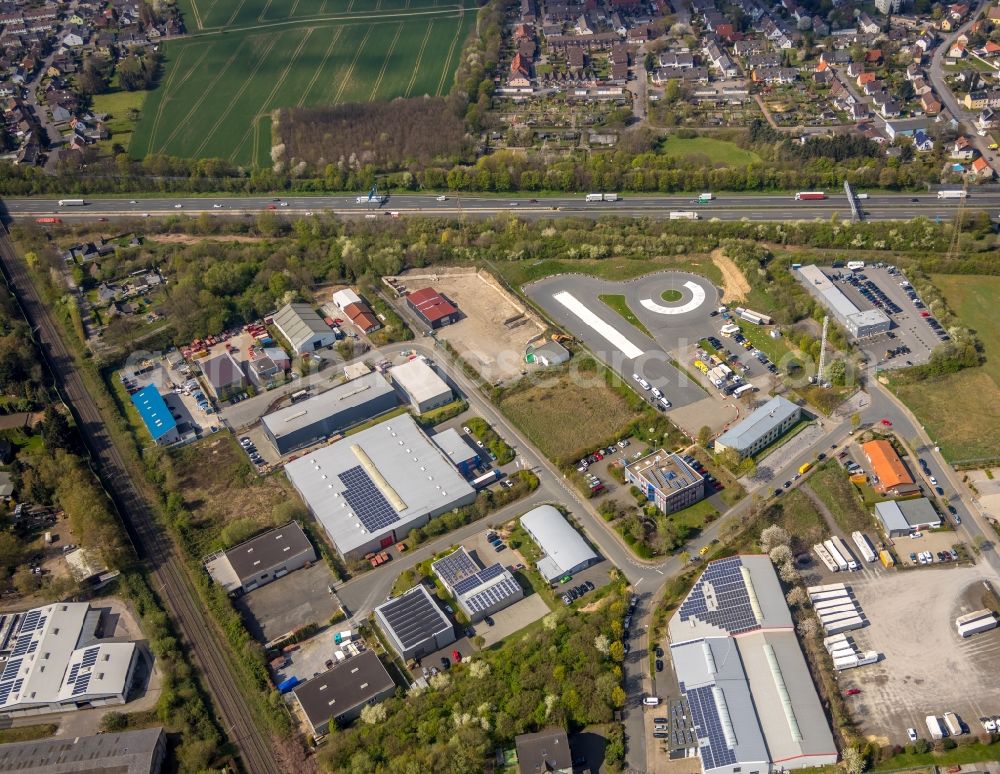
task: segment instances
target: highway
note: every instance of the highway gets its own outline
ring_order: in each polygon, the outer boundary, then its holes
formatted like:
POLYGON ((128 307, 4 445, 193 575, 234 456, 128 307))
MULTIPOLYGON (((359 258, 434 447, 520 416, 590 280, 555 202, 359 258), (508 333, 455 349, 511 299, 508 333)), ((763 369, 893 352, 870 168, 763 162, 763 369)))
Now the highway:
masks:
MULTIPOLYGON (((299 216, 322 212, 348 217, 390 217, 393 212, 400 216, 483 217, 508 212, 527 219, 559 217, 604 216, 667 218, 672 211, 695 211, 700 219, 780 221, 828 219, 836 213, 843 220, 851 220, 851 208, 841 189, 822 200, 795 201, 792 194, 720 194, 711 202, 699 205, 691 195, 626 195, 616 202, 586 202, 583 194, 552 197, 447 194, 443 196, 416 194, 394 194, 384 203, 357 203, 357 197, 341 196, 242 197, 116 198, 83 198, 87 204, 59 206, 58 199, 4 199, 5 215, 14 221, 50 217, 72 220, 86 220, 153 217, 180 215, 250 216, 273 209, 274 213, 299 216)), ((950 219, 958 209, 958 199, 938 199, 935 191, 912 194, 874 193, 859 202, 867 220, 906 220, 918 217, 950 219)), ((1000 191, 977 190, 970 195, 967 207, 978 209, 1000 208, 1000 191)))
POLYGON ((260 732, 237 686, 226 659, 228 646, 218 628, 207 620, 172 542, 158 523, 151 508, 129 475, 123 456, 106 430, 104 421, 50 315, 32 285, 23 262, 4 232, 0 237, 0 261, 8 286, 16 296, 65 399, 72 410, 80 430, 139 556, 148 563, 156 594, 162 598, 192 660, 204 678, 204 684, 215 703, 220 723, 238 751, 246 771, 278 774, 280 770, 268 739, 260 732))

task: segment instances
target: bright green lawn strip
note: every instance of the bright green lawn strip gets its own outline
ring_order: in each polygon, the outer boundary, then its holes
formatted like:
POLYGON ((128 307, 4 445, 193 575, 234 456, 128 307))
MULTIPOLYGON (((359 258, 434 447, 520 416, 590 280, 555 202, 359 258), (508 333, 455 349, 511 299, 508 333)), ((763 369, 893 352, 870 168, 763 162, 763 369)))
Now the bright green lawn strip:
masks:
POLYGON ((711 162, 728 166, 743 166, 762 161, 756 153, 742 149, 734 143, 707 137, 683 138, 669 137, 663 145, 662 152, 669 156, 682 157, 699 155, 707 157, 711 162))
POLYGON ((612 294, 601 294, 598 298, 610 308, 643 333, 652 339, 652 334, 635 314, 628 305, 624 295, 612 294))

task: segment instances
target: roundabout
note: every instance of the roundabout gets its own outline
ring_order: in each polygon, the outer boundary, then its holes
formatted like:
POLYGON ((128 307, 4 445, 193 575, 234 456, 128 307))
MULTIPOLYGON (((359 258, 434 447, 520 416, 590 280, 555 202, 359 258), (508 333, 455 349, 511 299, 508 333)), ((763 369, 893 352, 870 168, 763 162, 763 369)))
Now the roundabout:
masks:
POLYGON ((668 288, 658 295, 665 301, 672 299, 677 303, 670 305, 664 305, 650 298, 642 298, 638 301, 642 307, 651 312, 661 315, 681 315, 695 311, 703 305, 707 296, 705 288, 700 284, 692 280, 688 280, 682 285, 682 289, 668 288))

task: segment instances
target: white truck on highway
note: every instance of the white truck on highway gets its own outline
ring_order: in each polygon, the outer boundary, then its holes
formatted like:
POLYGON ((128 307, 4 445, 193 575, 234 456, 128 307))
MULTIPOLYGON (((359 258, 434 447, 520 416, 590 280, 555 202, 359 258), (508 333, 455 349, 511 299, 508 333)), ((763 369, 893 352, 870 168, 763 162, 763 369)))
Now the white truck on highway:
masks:
POLYGON ((937 199, 960 199, 968 197, 968 192, 964 190, 943 190, 937 192, 937 199))
POLYGON ((86 201, 83 199, 59 199, 58 202, 58 206, 82 206, 86 204, 86 201))
POLYGON ((712 201, 714 198, 714 194, 708 192, 704 193, 701 193, 696 201, 700 204, 706 203, 712 201))
POLYGON ((690 211, 671 211, 669 214, 669 220, 698 220, 700 216, 696 212, 690 211))
POLYGON ((616 193, 591 193, 586 195, 585 200, 587 202, 615 202, 619 200, 619 195, 616 193))

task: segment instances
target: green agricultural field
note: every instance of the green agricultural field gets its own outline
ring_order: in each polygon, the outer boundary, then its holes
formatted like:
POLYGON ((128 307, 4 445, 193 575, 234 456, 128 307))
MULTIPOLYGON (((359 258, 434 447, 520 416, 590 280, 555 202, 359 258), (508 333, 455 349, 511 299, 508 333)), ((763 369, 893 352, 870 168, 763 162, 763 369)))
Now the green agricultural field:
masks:
POLYGON ((149 95, 128 151, 135 159, 153 153, 198 158, 223 158, 243 165, 268 165, 271 140, 271 112, 278 108, 387 100, 402 96, 439 95, 449 92, 463 43, 475 21, 476 4, 467 0, 179 0, 190 36, 164 43, 165 67, 159 86, 149 95))
POLYGON ((679 138, 669 137, 663 145, 663 152, 668 155, 676 157, 703 156, 708 158, 711 163, 727 166, 745 166, 752 163, 761 161, 760 157, 752 151, 744 150, 734 143, 709 137, 679 138))

